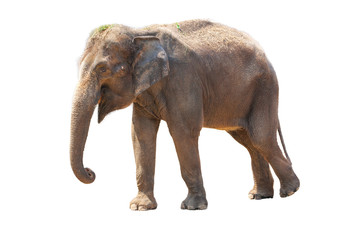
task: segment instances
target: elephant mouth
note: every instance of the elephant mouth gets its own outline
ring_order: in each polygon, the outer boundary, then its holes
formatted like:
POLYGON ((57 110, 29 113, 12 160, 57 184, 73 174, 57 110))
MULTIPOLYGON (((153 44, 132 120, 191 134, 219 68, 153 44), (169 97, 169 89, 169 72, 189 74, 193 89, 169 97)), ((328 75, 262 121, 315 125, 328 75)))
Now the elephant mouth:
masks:
POLYGON ((109 88, 107 85, 103 85, 102 87, 101 85, 100 95, 101 95, 98 102, 98 123, 101 123, 107 114, 111 112, 114 108, 111 103, 113 97, 109 88))
POLYGON ((101 123, 106 116, 110 113, 116 110, 123 109, 131 105, 134 100, 134 97, 130 95, 118 95, 113 92, 106 86, 105 86, 101 88, 101 96, 98 102, 98 123, 101 123))
POLYGON ((109 103, 106 99, 102 98, 100 98, 98 106, 98 123, 101 123, 105 117, 110 111, 111 113, 111 107, 109 103))

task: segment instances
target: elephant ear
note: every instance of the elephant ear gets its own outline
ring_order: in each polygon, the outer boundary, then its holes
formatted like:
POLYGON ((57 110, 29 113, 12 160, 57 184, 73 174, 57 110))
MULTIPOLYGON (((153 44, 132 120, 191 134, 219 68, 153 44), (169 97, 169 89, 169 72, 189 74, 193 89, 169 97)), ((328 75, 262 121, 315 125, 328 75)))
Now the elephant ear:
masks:
POLYGON ((153 36, 143 36, 139 37, 135 37, 133 40, 134 44, 136 45, 138 50, 135 57, 133 64, 133 77, 135 81, 135 96, 137 96, 157 82, 169 74, 169 64, 167 55, 160 43, 160 41, 157 37, 153 36))

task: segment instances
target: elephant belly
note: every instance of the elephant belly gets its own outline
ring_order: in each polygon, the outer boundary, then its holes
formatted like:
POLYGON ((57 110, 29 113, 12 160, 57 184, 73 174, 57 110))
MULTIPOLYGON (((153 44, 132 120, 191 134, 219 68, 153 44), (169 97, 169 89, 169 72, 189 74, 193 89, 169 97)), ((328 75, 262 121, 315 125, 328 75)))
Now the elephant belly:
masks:
POLYGON ((223 130, 232 130, 240 128, 247 128, 247 118, 252 104, 255 90, 250 87, 245 88, 243 87, 227 87, 223 86, 217 88, 217 94, 211 96, 211 98, 204 102, 203 115, 204 119, 203 123, 203 127, 212 128, 223 130))

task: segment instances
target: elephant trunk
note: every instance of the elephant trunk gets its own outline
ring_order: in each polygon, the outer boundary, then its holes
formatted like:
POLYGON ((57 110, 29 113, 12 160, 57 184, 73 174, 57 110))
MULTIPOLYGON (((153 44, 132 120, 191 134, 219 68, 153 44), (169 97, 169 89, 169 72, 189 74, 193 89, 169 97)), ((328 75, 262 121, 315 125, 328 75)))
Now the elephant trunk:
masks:
POLYGON ((70 150, 70 154, 71 166, 74 173, 77 178, 82 182, 87 184, 92 183, 95 179, 95 173, 88 168, 84 168, 83 161, 83 153, 88 133, 90 123, 94 110, 99 98, 99 92, 98 88, 94 82, 89 79, 82 79, 79 84, 76 90, 73 102, 71 120, 71 131, 70 150))

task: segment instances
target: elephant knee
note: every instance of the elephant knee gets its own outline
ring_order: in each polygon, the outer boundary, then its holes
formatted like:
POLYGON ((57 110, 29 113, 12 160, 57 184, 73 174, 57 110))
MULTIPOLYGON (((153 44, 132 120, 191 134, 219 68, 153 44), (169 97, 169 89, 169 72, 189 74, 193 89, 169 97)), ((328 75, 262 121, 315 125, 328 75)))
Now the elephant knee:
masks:
POLYGON ((175 128, 169 127, 169 131, 172 138, 177 139, 192 139, 197 140, 200 135, 201 128, 194 127, 190 127, 184 128, 185 127, 175 128))

